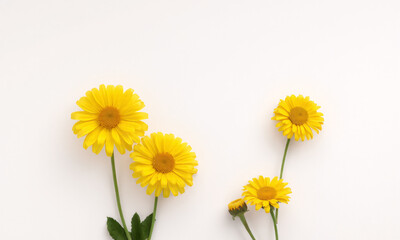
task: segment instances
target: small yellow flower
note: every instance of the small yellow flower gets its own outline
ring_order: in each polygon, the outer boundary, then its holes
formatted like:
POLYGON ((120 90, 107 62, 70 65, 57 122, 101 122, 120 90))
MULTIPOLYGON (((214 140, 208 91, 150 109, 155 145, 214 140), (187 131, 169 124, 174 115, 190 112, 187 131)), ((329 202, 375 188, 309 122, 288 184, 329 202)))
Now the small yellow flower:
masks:
POLYGON ((149 136, 143 137, 140 144, 137 144, 134 148, 134 152, 130 155, 134 162, 129 166, 133 171, 133 177, 138 178, 137 183, 143 187, 148 185, 146 193, 150 195, 155 191, 155 196, 158 197, 163 192, 163 197, 169 197, 171 191, 174 196, 185 191, 185 185, 193 186, 193 174, 197 173, 197 169, 195 168, 198 164, 195 153, 191 151, 191 147, 186 143, 182 143, 182 138, 177 138, 172 134, 165 134, 158 132, 160 133, 153 133, 149 136))
POLYGON ((279 121, 276 126, 280 129, 278 130, 283 132, 283 135, 290 139, 294 134, 296 142, 301 138, 303 142, 307 137, 307 141, 308 140, 313 138, 313 130, 319 133, 319 130, 322 130, 322 125, 324 121, 323 114, 317 111, 320 107, 312 101, 307 97, 291 95, 286 97, 285 100, 280 100, 278 107, 274 110, 275 116, 271 119, 279 121))
POLYGON ((86 92, 86 96, 77 101, 77 105, 84 110, 71 113, 71 118, 79 121, 73 125, 73 131, 79 138, 83 136, 87 135, 82 146, 86 149, 92 145, 92 151, 97 154, 101 151, 104 145, 108 156, 112 155, 115 146, 121 154, 125 154, 125 149, 131 151, 134 142, 140 142, 139 136, 143 136, 148 127, 142 120, 148 118, 147 113, 141 112, 137 112, 144 107, 144 103, 140 100, 138 95, 133 93, 133 89, 129 89, 124 92, 122 86, 100 85, 99 89, 95 88, 86 92))
POLYGON ((269 177, 258 176, 260 178, 253 178, 253 181, 249 181, 248 185, 244 186, 243 192, 244 200, 250 204, 255 205, 256 210, 259 210, 262 206, 267 214, 270 212, 270 205, 276 208, 279 208, 279 202, 288 203, 290 197, 287 195, 291 193, 291 189, 286 187, 287 183, 283 183, 283 180, 276 177, 274 177, 271 182, 269 177))
POLYGON ((240 214, 245 213, 247 210, 247 206, 244 200, 242 199, 237 199, 228 204, 228 210, 230 214, 234 217, 235 217, 240 214))

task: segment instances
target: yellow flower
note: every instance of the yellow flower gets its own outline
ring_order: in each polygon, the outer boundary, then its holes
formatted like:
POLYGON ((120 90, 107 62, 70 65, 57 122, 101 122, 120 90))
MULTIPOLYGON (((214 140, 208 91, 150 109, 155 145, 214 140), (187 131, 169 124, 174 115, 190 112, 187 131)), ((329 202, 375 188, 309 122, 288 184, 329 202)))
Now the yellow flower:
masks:
POLYGON ((259 210, 262 206, 267 214, 270 212, 270 205, 276 208, 279 208, 279 202, 288 203, 290 197, 287 195, 291 193, 291 189, 286 187, 287 183, 283 183, 283 180, 276 177, 274 177, 271 182, 269 177, 258 176, 260 178, 253 178, 253 181, 249 181, 248 185, 244 186, 243 192, 244 200, 250 204, 255 205, 256 210, 259 210))
POLYGON ((174 196, 185 191, 185 185, 193 186, 193 174, 197 173, 197 169, 195 168, 198 164, 195 153, 191 151, 191 147, 186 143, 182 143, 182 138, 177 138, 172 134, 165 134, 158 132, 160 133, 152 133, 150 137, 146 136, 142 138, 141 143, 136 145, 134 148, 134 152, 130 155, 134 162, 129 166, 133 171, 133 177, 138 178, 137 183, 143 187, 147 185, 147 194, 152 194, 155 190, 155 196, 158 197, 163 192, 163 197, 168 197, 171 191, 174 196))
POLYGON ((144 136, 144 133, 148 128, 147 124, 140 120, 149 118, 146 112, 137 112, 144 107, 144 103, 140 100, 138 95, 133 93, 133 89, 129 89, 124 92, 122 86, 100 85, 99 89, 95 88, 86 92, 86 96, 77 101, 77 105, 84 111, 78 111, 71 114, 71 118, 75 120, 79 120, 73 127, 73 131, 79 138, 83 136, 87 135, 82 145, 86 149, 91 146, 94 153, 98 154, 105 144, 105 151, 108 156, 112 155, 115 146, 121 154, 125 154, 125 149, 131 151, 134 142, 140 142, 139 136, 144 136))
POLYGON ((237 199, 228 204, 228 210, 230 214, 234 217, 235 217, 240 214, 245 213, 247 210, 247 206, 244 200, 242 199, 237 199))
POLYGON ((274 110, 275 116, 271 118, 280 122, 275 126, 279 128, 279 131, 283 131, 283 135, 290 139, 294 134, 296 142, 301 138, 303 142, 306 136, 308 140, 313 138, 313 134, 312 129, 319 133, 319 130, 322 130, 322 125, 324 121, 323 114, 317 111, 320 107, 312 101, 307 97, 304 98, 302 95, 296 96, 292 95, 286 97, 285 100, 280 100, 278 107, 274 110))

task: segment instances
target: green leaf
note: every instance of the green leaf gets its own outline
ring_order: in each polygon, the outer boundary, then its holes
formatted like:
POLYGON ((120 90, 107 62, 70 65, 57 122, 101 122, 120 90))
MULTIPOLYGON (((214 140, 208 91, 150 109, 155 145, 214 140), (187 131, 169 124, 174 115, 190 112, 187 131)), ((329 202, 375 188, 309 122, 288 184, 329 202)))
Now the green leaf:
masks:
POLYGON ((127 240, 124 229, 123 228, 116 220, 110 217, 107 217, 107 228, 110 235, 114 240, 127 240))
POLYGON ((146 217, 146 218, 141 224, 141 228, 143 233, 142 240, 144 240, 148 238, 150 233, 150 231, 152 220, 153 213, 146 217))
POLYGON ((135 213, 132 218, 131 223, 131 236, 133 240, 142 240, 142 232, 140 222, 140 218, 138 214, 136 213, 135 213))

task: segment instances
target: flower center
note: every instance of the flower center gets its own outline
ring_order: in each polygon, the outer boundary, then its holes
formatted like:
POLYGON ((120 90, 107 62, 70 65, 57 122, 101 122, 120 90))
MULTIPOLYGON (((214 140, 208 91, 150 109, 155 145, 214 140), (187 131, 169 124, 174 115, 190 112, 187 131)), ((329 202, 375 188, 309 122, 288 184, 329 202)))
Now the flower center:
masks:
POLYGON ((276 190, 274 188, 270 187, 262 187, 264 188, 260 188, 257 192, 257 197, 262 200, 270 200, 274 198, 275 198, 276 194, 276 190))
POLYGON ((100 125, 101 126, 108 129, 111 129, 115 127, 119 124, 120 120, 120 116, 119 112, 116 108, 112 107, 105 107, 100 113, 98 117, 98 121, 100 125))
POLYGON ((300 107, 296 107, 292 109, 289 114, 289 117, 292 122, 293 123, 297 125, 301 125, 307 122, 308 118, 308 114, 306 110, 304 108, 300 107))
POLYGON ((168 153, 158 153, 153 159, 153 165, 154 169, 158 172, 165 173, 171 172, 174 168, 175 164, 175 161, 172 155, 168 153))
POLYGON ((243 203, 243 199, 238 199, 231 202, 232 205, 242 204, 243 203))

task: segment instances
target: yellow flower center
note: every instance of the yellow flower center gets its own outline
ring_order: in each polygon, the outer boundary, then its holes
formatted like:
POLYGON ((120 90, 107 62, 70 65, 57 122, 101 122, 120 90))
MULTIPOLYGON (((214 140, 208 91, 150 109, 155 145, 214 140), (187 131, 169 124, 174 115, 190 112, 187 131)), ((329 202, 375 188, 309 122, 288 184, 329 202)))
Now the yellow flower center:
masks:
POLYGON ((235 200, 228 204, 229 209, 234 209, 239 207, 243 205, 244 204, 244 200, 242 199, 239 199, 235 200))
POLYGON ((120 122, 120 116, 119 112, 116 108, 112 107, 105 107, 100 113, 98 119, 98 121, 100 125, 101 126, 108 129, 111 129, 117 126, 120 122))
POLYGON ((296 124, 297 125, 301 125, 307 122, 308 118, 308 114, 306 110, 304 108, 300 107, 296 107, 290 110, 289 117, 292 123, 296 124))
POLYGON ((172 155, 168 153, 160 153, 156 155, 153 160, 153 165, 154 169, 158 172, 165 173, 171 172, 174 168, 175 164, 175 161, 172 155))
POLYGON ((264 188, 260 188, 257 192, 257 197, 262 200, 270 200, 275 198, 276 196, 276 190, 274 188, 270 187, 262 187, 264 188))

